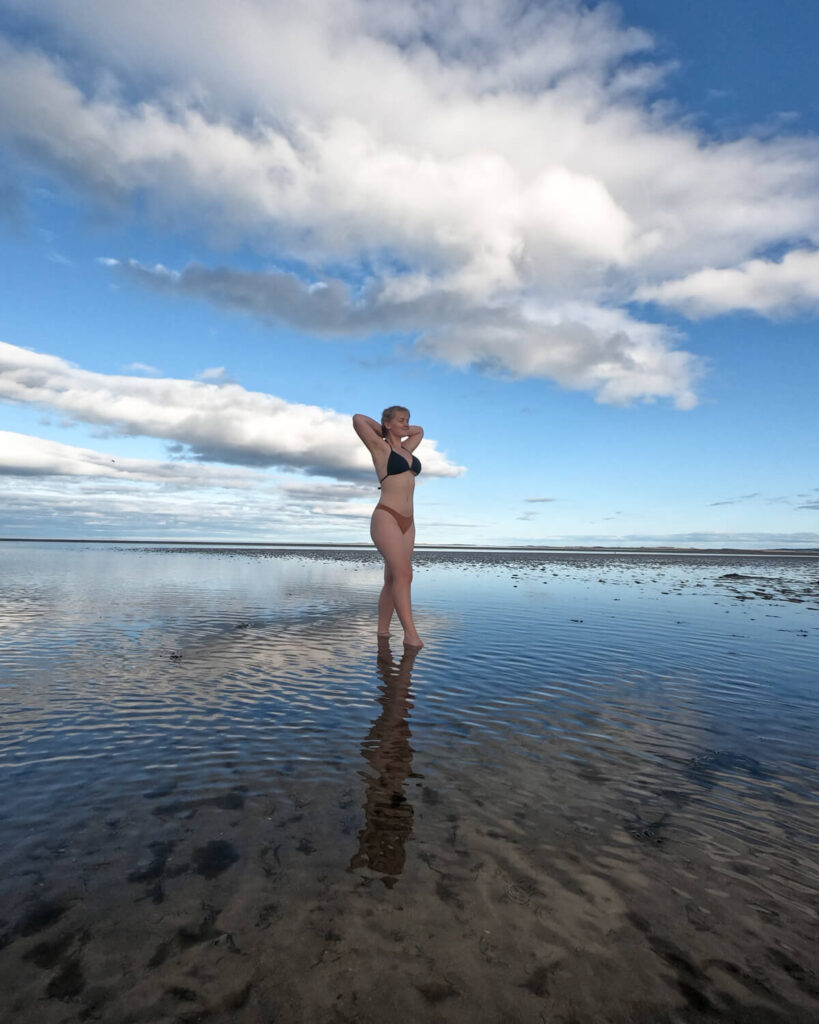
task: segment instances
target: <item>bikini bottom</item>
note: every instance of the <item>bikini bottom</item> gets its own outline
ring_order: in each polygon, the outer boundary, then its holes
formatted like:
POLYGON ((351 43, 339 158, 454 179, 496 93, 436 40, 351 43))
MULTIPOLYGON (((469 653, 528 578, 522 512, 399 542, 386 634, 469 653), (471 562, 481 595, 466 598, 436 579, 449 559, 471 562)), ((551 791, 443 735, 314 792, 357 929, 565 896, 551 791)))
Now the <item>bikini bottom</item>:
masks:
POLYGON ((393 516, 400 528, 402 533, 405 534, 413 524, 413 516, 403 516, 390 507, 380 503, 376 505, 375 510, 383 510, 393 516))

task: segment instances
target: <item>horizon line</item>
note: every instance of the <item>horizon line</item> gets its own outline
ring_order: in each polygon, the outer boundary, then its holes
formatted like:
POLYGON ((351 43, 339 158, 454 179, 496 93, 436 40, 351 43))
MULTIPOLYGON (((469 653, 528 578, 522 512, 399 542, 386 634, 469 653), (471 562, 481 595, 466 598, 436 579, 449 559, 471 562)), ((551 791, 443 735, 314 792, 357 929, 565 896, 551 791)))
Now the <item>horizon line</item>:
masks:
MULTIPOLYGON (((674 545, 599 545, 488 544, 436 543, 420 543, 415 545, 415 549, 434 549, 520 551, 661 553, 698 554, 781 554, 819 557, 819 547, 799 548, 795 547, 742 548, 728 546, 720 547, 686 547, 674 545)), ((244 541, 66 537, 0 537, 0 543, 15 542, 117 544, 207 547, 266 547, 311 549, 322 548, 377 550, 372 543, 320 541, 307 542, 289 541, 244 541)))

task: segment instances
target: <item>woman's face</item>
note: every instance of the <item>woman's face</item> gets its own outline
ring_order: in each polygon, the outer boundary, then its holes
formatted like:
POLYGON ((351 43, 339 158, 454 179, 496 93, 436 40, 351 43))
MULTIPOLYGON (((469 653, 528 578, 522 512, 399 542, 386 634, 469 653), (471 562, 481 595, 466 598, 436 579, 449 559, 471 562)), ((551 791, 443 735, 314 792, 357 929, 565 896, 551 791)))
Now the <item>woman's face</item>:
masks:
POLYGON ((407 428, 409 424, 409 417, 407 413, 403 412, 397 412, 386 424, 387 430, 394 436, 402 437, 407 436, 407 428))

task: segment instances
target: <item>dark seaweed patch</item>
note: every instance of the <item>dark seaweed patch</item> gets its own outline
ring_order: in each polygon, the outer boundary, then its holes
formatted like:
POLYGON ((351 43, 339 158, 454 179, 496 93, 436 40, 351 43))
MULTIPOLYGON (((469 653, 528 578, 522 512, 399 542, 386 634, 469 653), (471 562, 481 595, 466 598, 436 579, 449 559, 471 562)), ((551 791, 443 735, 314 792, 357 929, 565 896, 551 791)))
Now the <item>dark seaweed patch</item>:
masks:
POLYGON ((457 990, 452 987, 449 983, 433 982, 429 982, 424 984, 415 986, 428 1002, 432 1004, 437 1004, 442 1002, 448 998, 458 995, 457 990))
POLYGON ((237 1010, 242 1009, 248 1003, 252 990, 252 986, 249 981, 241 988, 235 992, 228 995, 225 1000, 224 1005, 227 1010, 237 1010))
POLYGON ((550 971, 544 966, 540 966, 531 973, 522 986, 540 998, 546 997, 549 993, 550 971))
POLYGON ((239 859, 239 855, 231 844, 225 840, 212 840, 203 847, 197 848, 193 854, 193 862, 195 871, 208 879, 214 878, 229 868, 239 859))
POLYGON ((47 997, 68 1000, 74 998, 82 992, 85 986, 85 980, 80 963, 77 959, 71 959, 64 963, 61 970, 49 983, 46 990, 47 997))
POLYGON ((57 901, 37 901, 28 911, 21 920, 17 930, 23 937, 35 934, 49 927, 58 921, 68 909, 68 905, 57 901))
POLYGON ((71 944, 73 936, 69 933, 51 941, 43 941, 34 946, 23 955, 23 959, 30 961, 42 969, 53 969, 63 954, 71 944))
POLYGON ((704 1013, 712 1010, 712 1005, 705 993, 690 983, 679 978, 677 984, 680 991, 686 999, 690 1007, 698 1013, 704 1013))
POLYGON ((165 962, 173 948, 173 941, 167 940, 159 944, 159 945, 147 963, 148 968, 154 968, 160 966, 165 962))
POLYGON ((192 1002, 197 1001, 198 997, 197 993, 192 989, 181 986, 171 986, 167 991, 169 995, 178 1000, 188 1002, 192 1002))

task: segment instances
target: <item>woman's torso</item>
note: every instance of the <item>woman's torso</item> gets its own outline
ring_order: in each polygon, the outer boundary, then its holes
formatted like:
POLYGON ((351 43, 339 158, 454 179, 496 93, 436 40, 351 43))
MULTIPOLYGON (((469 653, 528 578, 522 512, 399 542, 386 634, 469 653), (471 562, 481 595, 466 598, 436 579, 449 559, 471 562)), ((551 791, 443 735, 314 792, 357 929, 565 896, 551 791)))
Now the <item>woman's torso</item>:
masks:
POLYGON ((395 450, 385 443, 382 452, 374 453, 373 461, 381 483, 380 502, 402 515, 413 516, 413 499, 416 473, 412 471, 411 466, 414 460, 418 465, 417 456, 403 448, 395 450), (401 462, 407 466, 404 472, 401 462), (392 470, 389 474, 388 467, 392 470))

